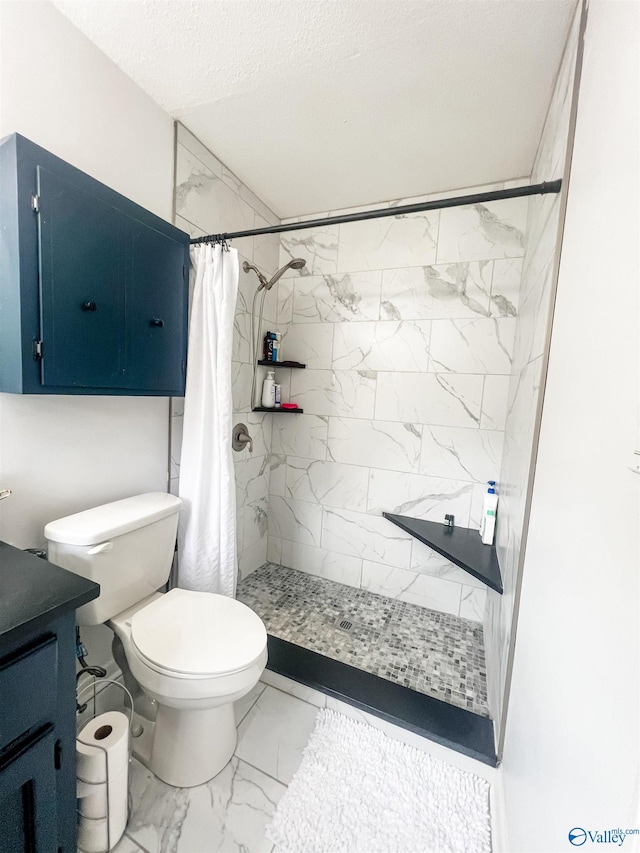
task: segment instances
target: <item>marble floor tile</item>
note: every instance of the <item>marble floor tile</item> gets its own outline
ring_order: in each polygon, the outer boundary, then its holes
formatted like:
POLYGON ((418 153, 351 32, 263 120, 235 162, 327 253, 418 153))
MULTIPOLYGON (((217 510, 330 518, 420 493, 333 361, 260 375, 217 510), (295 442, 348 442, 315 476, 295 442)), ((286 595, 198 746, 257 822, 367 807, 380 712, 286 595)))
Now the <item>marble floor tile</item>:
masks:
MULTIPOLYGON (((139 845, 128 836, 125 831, 125 833, 116 846, 112 849, 111 853, 150 853, 147 850, 139 845)), ((85 853, 79 847, 78 849, 78 853, 85 853)))
MULTIPOLYGON (((236 853, 270 853, 273 845, 264 838, 264 829, 286 787, 235 756, 219 775, 204 785, 186 789, 174 788, 160 781, 137 761, 132 762, 130 784, 133 807, 126 834, 149 853, 236 853)), ((136 853, 136 849, 124 849, 121 853, 136 853)))
POLYGON ((236 725, 238 727, 259 697, 264 689, 264 685, 259 681, 250 692, 234 703, 234 713, 236 725))
POLYGON ((314 727, 317 708, 271 687, 267 686, 239 727, 236 756, 274 778, 285 784, 289 784, 299 765, 302 758, 302 752, 314 727))
POLYGON ((293 696, 319 708, 326 707, 327 696, 326 694, 267 669, 266 668, 261 677, 261 682, 293 696))

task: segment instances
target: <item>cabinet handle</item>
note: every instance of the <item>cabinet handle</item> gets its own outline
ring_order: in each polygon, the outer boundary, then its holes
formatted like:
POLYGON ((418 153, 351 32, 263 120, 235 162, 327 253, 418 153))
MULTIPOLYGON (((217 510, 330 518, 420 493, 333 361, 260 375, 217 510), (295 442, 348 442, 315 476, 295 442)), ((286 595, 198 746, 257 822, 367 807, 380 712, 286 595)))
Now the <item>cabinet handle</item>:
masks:
POLYGON ((87 302, 83 303, 81 307, 83 311, 90 311, 94 312, 97 310, 97 306, 95 302, 87 302))
POLYGON ((156 318, 152 318, 150 321, 150 326, 155 327, 164 327, 164 322, 162 319, 156 318))

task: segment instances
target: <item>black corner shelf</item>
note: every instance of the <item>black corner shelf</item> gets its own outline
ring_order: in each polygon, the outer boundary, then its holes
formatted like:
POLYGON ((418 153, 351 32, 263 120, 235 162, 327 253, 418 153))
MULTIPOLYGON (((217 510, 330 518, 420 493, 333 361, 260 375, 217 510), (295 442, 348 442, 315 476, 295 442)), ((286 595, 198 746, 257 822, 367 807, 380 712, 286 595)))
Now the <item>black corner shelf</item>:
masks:
POLYGON ((251 410, 254 412, 269 413, 294 414, 300 414, 304 411, 302 408, 290 409, 277 408, 273 407, 273 408, 264 407, 260 406, 261 407, 255 407, 251 410))
POLYGON ((257 365, 275 368, 306 369, 306 365, 298 362, 290 362, 286 361, 280 362, 276 362, 262 359, 257 361, 257 365))
POLYGON ((449 527, 442 523, 437 523, 389 513, 382 513, 385 518, 439 553, 498 593, 503 594, 502 580, 495 545, 483 545, 478 530, 460 527, 449 527))

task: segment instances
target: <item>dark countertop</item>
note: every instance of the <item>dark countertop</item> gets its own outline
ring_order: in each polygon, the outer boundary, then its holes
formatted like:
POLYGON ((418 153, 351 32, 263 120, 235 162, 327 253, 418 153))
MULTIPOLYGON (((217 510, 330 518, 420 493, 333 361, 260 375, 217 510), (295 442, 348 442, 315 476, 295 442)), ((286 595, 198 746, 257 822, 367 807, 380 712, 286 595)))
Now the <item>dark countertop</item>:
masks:
POLYGON ((12 639, 19 634, 34 630, 97 597, 100 591, 99 585, 33 555, 0 541, 0 641, 12 639))

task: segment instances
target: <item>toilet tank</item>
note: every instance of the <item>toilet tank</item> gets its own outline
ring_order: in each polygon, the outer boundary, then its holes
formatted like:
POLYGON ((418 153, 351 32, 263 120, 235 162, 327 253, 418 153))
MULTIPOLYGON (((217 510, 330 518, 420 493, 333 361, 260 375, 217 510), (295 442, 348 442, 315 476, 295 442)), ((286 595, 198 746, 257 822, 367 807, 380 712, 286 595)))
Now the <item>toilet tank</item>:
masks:
POLYGON ((101 592, 97 599, 79 608, 75 617, 79 625, 92 625, 101 624, 154 593, 168 581, 174 552, 181 501, 173 495, 157 492, 140 495, 100 506, 53 521, 46 525, 44 533, 48 543, 48 560, 53 563, 100 584, 101 592))

